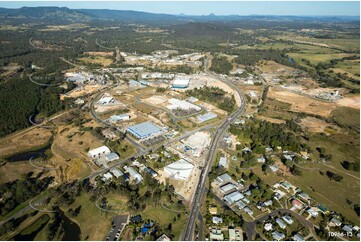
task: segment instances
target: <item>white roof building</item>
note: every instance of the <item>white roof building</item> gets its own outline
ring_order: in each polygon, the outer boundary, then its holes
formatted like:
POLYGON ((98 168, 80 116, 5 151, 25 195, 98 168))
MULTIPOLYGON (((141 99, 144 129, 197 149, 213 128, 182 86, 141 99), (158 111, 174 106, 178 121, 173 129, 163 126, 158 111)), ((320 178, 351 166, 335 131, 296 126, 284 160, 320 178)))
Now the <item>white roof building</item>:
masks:
POLYGON ((224 174, 223 174, 219 176, 215 179, 218 184, 219 184, 231 181, 232 180, 231 176, 226 173, 224 174))
POLYGON ((143 179, 140 173, 139 173, 132 167, 124 166, 124 170, 128 172, 130 176, 133 180, 134 181, 138 183, 142 181, 143 179))
POLYGON ((264 229, 267 231, 269 231, 273 230, 273 226, 272 223, 267 223, 264 225, 264 229))
POLYGON ((164 167, 164 171, 172 178, 179 180, 188 180, 193 170, 194 166, 194 165, 190 163, 186 160, 185 159, 181 159, 177 161, 164 167))
POLYGON ((212 221, 214 224, 218 224, 223 223, 223 219, 220 217, 214 216, 212 217, 212 221))
POLYGON ((202 110, 200 109, 202 108, 198 106, 189 102, 182 100, 174 98, 172 98, 168 100, 168 104, 169 103, 171 104, 167 106, 168 109, 173 110, 178 109, 187 110, 194 109, 198 111, 202 110))
POLYGON ((227 166, 228 161, 226 157, 220 157, 219 164, 218 165, 219 167, 223 167, 226 168, 227 166))
POLYGON ((232 184, 233 183, 228 183, 228 184, 221 186, 220 189, 223 194, 225 194, 231 191, 236 188, 236 185, 232 184))
POLYGON ((286 215, 287 216, 283 216, 282 218, 286 223, 290 225, 293 224, 293 220, 290 216, 286 215))
POLYGON ((177 77, 173 80, 172 85, 173 88, 187 88, 189 85, 190 81, 190 77, 186 76, 175 76, 177 77))
POLYGON ((288 226, 279 218, 278 219, 277 217, 276 222, 279 226, 280 228, 284 229, 288 226))
POLYGON ((103 97, 96 102, 99 104, 107 104, 114 103, 115 99, 112 97, 103 97))
POLYGON ((112 178, 114 176, 109 172, 106 173, 102 176, 106 179, 104 180, 108 180, 112 178))
POLYGON ((243 194, 239 193, 241 192, 236 191, 234 192, 229 194, 224 197, 224 200, 230 204, 232 204, 238 201, 244 197, 243 194))
POLYGON ((118 168, 114 168, 110 170, 111 173, 117 178, 118 178, 124 175, 122 171, 121 172, 118 168))
POLYGON ((106 146, 102 146, 100 147, 99 147, 95 149, 88 151, 88 156, 92 158, 96 158, 102 156, 102 155, 106 155, 111 153, 110 149, 106 146))
POLYGON ((272 232, 272 238, 277 241, 283 240, 285 237, 285 235, 284 234, 277 231, 273 231, 275 232, 272 232))

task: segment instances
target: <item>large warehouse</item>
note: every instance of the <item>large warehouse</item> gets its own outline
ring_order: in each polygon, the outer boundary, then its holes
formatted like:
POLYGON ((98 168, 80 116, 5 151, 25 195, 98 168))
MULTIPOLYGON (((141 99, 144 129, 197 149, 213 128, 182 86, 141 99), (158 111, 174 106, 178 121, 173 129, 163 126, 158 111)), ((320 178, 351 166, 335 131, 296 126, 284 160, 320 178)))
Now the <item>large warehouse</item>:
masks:
POLYGON ((139 139, 144 139, 154 137, 163 133, 163 129, 152 123, 148 121, 146 122, 145 122, 128 127, 127 131, 139 139))
POLYGON ((177 161, 164 167, 164 170, 171 178, 179 180, 188 180, 188 179, 190 176, 194 167, 194 165, 193 165, 184 159, 181 159, 177 161))
POLYGON ((99 147, 95 149, 88 151, 88 156, 92 158, 98 158, 103 155, 107 155, 111 153, 110 149, 106 146, 103 146, 99 147))
POLYGON ((168 103, 171 104, 167 106, 168 109, 173 110, 180 109, 185 110, 189 110, 194 109, 198 111, 202 110, 200 109, 202 108, 198 106, 186 101, 174 98, 172 98, 168 100, 168 103))
POLYGON ((190 77, 184 76, 178 76, 173 80, 172 85, 172 87, 175 88, 187 88, 189 85, 190 81, 190 77))

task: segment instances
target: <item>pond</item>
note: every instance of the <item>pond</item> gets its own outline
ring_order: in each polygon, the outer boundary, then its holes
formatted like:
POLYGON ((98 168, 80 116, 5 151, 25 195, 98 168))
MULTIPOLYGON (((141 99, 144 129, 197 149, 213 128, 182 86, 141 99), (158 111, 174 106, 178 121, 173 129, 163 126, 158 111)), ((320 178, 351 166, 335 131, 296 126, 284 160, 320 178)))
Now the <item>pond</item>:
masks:
POLYGON ((10 156, 5 159, 9 161, 10 162, 15 162, 28 160, 33 157, 33 159, 39 158, 41 157, 45 158, 46 156, 45 154, 46 150, 50 149, 51 145, 52 144, 48 144, 48 145, 39 149, 31 151, 28 151, 20 153, 10 156))
POLYGON ((63 223, 64 235, 62 239, 62 241, 79 241, 81 238, 81 231, 80 227, 76 223, 72 221, 66 216, 62 212, 63 223))

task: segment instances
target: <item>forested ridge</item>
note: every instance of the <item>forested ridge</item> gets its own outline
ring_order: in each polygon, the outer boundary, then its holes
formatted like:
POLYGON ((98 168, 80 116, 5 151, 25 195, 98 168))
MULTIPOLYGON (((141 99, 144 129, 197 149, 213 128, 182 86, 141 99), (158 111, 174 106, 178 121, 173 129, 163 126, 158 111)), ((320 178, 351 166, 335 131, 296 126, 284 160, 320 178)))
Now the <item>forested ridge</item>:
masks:
POLYGON ((0 114, 0 136, 4 136, 20 129, 28 127, 30 123, 28 119, 31 115, 40 113, 46 116, 53 114, 65 108, 65 103, 59 100, 58 94, 65 92, 63 88, 55 87, 42 87, 33 83, 27 78, 12 78, 5 82, 0 84, 0 114))

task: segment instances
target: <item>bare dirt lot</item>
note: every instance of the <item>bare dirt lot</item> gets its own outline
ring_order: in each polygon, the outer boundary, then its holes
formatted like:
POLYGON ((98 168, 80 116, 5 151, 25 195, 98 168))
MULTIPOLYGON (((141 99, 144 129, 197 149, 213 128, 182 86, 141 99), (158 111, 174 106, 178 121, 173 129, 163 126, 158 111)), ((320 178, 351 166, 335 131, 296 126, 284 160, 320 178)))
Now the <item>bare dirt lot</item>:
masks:
POLYGON ((11 155, 13 153, 19 152, 25 150, 35 149, 39 147, 44 146, 49 140, 52 135, 51 131, 44 128, 32 127, 27 129, 0 139, 0 157, 11 155))
POLYGON ((297 94, 285 91, 277 90, 271 87, 268 93, 268 97, 275 99, 279 101, 291 104, 291 110, 297 112, 302 112, 306 113, 319 115, 325 117, 329 117, 332 111, 337 107, 336 103, 325 102, 307 97, 297 94))
POLYGON ((338 105, 343 106, 354 108, 360 110, 360 96, 354 96, 352 97, 346 97, 341 99, 336 102, 338 105))
POLYGON ((82 88, 78 88, 74 89, 71 91, 67 93, 60 96, 61 101, 62 100, 66 97, 76 98, 87 94, 92 93, 100 89, 101 87, 102 86, 95 84, 97 85, 86 85, 82 88))
POLYGON ((280 119, 272 118, 264 116, 259 115, 256 117, 262 120, 265 120, 272 123, 276 123, 279 124, 284 123, 287 121, 280 119))
POLYGON ((307 118, 303 118, 300 123, 303 128, 306 129, 311 132, 318 133, 326 132, 327 133, 333 133, 338 132, 336 131, 340 129, 337 126, 330 124, 323 120, 312 117, 305 117, 307 118))

